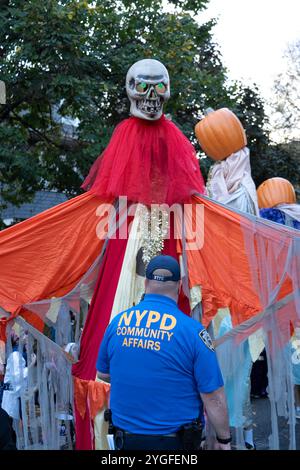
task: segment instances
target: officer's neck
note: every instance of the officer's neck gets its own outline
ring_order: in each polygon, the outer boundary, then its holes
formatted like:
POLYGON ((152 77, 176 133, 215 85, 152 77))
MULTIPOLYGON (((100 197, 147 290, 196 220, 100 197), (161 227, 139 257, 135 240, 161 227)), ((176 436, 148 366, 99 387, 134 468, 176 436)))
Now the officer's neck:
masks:
POLYGON ((177 305, 178 301, 178 293, 168 292, 163 292, 152 289, 146 289, 145 294, 148 295, 159 295, 167 298, 173 300, 177 305))

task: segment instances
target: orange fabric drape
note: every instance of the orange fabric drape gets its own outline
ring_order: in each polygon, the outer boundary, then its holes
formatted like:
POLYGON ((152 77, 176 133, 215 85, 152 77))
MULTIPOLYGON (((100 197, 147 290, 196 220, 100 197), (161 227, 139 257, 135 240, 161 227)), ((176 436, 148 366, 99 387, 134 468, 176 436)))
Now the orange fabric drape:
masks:
POLYGON ((110 389, 110 384, 106 384, 102 382, 89 381, 88 388, 88 400, 90 411, 90 417, 94 420, 96 416, 103 408, 107 408, 109 399, 110 389))
POLYGON ((90 417, 94 420, 96 416, 103 408, 108 406, 109 397, 110 391, 110 385, 103 382, 98 382, 91 380, 85 380, 75 377, 74 378, 74 396, 76 407, 82 419, 84 419, 86 412, 87 406, 89 406, 90 417))
POLYGON ((65 295, 77 284, 99 254, 103 241, 99 240, 96 233, 96 228, 101 218, 95 213, 101 203, 101 199, 90 193, 85 193, 66 202, 0 232, 0 306, 10 313, 20 312, 21 305, 43 299, 65 295))
MULTIPOLYGON (((102 202, 98 197, 88 192, 44 212, 32 218, 0 232, 0 307, 15 315, 20 313, 39 329, 43 329, 42 321, 32 313, 25 312, 22 306, 31 302, 65 295, 77 284, 99 254, 103 241, 99 240, 96 233, 97 226, 107 214, 107 206, 99 207, 102 202)), ((272 263, 284 266, 289 240, 285 229, 268 226, 267 232, 261 225, 253 227, 254 222, 240 214, 203 197, 193 196, 193 205, 202 204, 204 208, 203 230, 204 234, 202 247, 196 250, 188 250, 186 254, 190 287, 197 285, 202 286, 203 308, 203 321, 206 326, 220 307, 229 306, 235 326, 262 311, 262 296, 267 286, 262 269, 253 265, 245 244, 245 234, 255 234, 254 240, 265 246, 266 250, 276 245, 285 247, 275 256, 271 255, 272 263), (253 283, 253 277, 260 279, 260 291, 253 283)), ((291 281, 287 275, 277 298, 281 298, 293 290, 291 281)), ((275 285, 280 279, 275 277, 271 282, 275 285)), ((272 266, 267 269, 272 272, 272 266)))
MULTIPOLYGON (((261 292, 258 291, 253 282, 253 276, 259 278, 264 274, 257 267, 252 265, 251 257, 247 251, 245 239, 247 233, 251 236, 254 232, 253 223, 248 219, 240 214, 215 203, 209 199, 195 196, 193 200, 195 204, 200 204, 204 205, 203 232, 203 246, 197 250, 187 250, 187 258, 190 288, 197 285, 202 286, 203 323, 207 326, 216 313, 218 308, 226 306, 230 308, 234 325, 239 324, 257 314, 262 310, 262 299, 265 289, 267 297, 268 286, 262 277, 261 292)), ((280 263, 283 269, 288 247, 288 238, 282 229, 268 227, 268 234, 272 234, 272 243, 284 245, 287 249, 281 251, 280 257, 274 259, 274 263, 280 263)), ((267 247, 271 243, 262 227, 255 227, 255 238, 267 247)), ((290 280, 287 276, 277 298, 282 298, 293 290, 290 280)), ((276 284, 279 280, 274 278, 272 283, 276 284)), ((193 213, 193 224, 195 218, 193 213)))
POLYGON ((76 377, 74 377, 74 394, 75 404, 78 411, 82 419, 84 419, 86 411, 87 402, 88 386, 89 381, 87 380, 80 379, 76 377))

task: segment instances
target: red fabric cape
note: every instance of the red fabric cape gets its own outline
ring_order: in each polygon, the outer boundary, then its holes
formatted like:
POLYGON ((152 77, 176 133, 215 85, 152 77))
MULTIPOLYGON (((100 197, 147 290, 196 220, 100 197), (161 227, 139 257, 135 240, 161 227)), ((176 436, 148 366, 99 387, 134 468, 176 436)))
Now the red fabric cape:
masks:
POLYGON ((83 189, 89 190, 104 198, 115 198, 121 196, 127 196, 130 201, 143 203, 147 205, 154 203, 158 204, 165 203, 169 205, 186 202, 193 193, 204 193, 204 183, 193 146, 176 125, 162 116, 159 120, 152 122, 133 117, 123 121, 117 126, 107 147, 95 162, 82 186, 83 189))

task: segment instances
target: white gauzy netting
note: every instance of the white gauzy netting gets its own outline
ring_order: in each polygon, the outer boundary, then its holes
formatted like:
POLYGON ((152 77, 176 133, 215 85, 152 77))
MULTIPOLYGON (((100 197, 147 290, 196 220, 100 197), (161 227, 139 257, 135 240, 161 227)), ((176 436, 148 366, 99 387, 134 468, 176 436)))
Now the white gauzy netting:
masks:
MULTIPOLYGON (((243 403, 241 399, 241 392, 243 388, 243 377, 240 373, 240 366, 248 362, 246 343, 251 334, 260 331, 265 345, 268 363, 268 389, 271 411, 271 423, 268 443, 269 449, 300 449, 300 442, 296 443, 295 426, 296 422, 295 415, 294 381, 292 371, 293 367, 300 367, 300 355, 291 352, 290 341, 293 330, 299 326, 300 318, 300 235, 299 231, 266 220, 243 214, 245 223, 241 222, 244 233, 245 247, 250 262, 253 284, 262 305, 261 313, 233 329, 217 340, 217 353, 225 381, 230 381, 234 383, 233 392, 234 414, 243 418, 243 403), (288 430, 281 439, 279 431, 283 427, 288 430)), ((244 448, 242 427, 237 425, 236 430, 236 443, 238 448, 244 448)))
MULTIPOLYGON (((17 384, 18 396, 13 398, 17 400, 20 410, 19 419, 14 418, 14 427, 17 438, 17 448, 26 450, 41 449, 73 449, 74 439, 73 391, 71 369, 72 362, 62 348, 19 317, 10 325, 17 333, 20 338, 18 348, 20 360, 25 356, 27 363, 24 374, 24 364, 20 364, 19 373, 11 385, 15 390, 17 384)), ((12 344, 8 339, 7 349, 8 357, 12 350, 12 344)))
MULTIPOLYGON (((269 393, 271 409, 271 421, 269 441, 269 449, 300 448, 295 439, 295 419, 294 386, 292 369, 295 365, 290 353, 289 344, 292 331, 300 320, 300 234, 296 230, 242 213, 241 225, 244 233, 245 247, 250 262, 253 285, 260 299, 262 310, 258 315, 234 328, 217 340, 217 352, 225 381, 234 381, 234 414, 243 417, 243 404, 241 398, 242 380, 241 367, 247 359, 244 346, 250 335, 260 330, 266 348, 268 363, 269 393), (288 430, 287 443, 282 442, 279 436, 279 428, 284 423, 288 430), (291 289, 283 290, 289 284, 291 289)), ((21 420, 14 419, 19 449, 47 449, 74 448, 74 426, 72 379, 71 373, 72 357, 64 351, 66 345, 72 343, 80 344, 80 336, 93 292, 99 268, 106 248, 105 244, 100 255, 76 287, 68 294, 60 298, 48 299, 23 306, 40 316, 47 326, 48 330, 45 335, 39 332, 21 318, 15 320, 21 339, 19 348, 22 352, 26 341, 28 373, 27 377, 21 377, 21 420), (30 366, 32 353, 36 354, 36 365, 30 366)), ((236 425, 236 443, 238 448, 244 448, 242 426, 236 425)), ((197 316, 201 316, 201 309, 198 305, 197 316)), ((8 344, 8 355, 12 346, 8 344)))
MULTIPOLYGON (((20 317, 9 323, 7 329, 8 338, 6 355, 7 359, 12 352, 12 345, 9 332, 13 329, 19 337, 19 362, 12 386, 17 392, 13 398, 17 401, 16 407, 20 409, 19 418, 14 418, 14 427, 17 437, 17 449, 75 449, 75 414, 73 410, 73 393, 72 364, 78 359, 80 348, 80 339, 92 297, 99 270, 107 245, 107 241, 111 234, 109 232, 100 254, 90 268, 75 287, 65 296, 43 300, 24 305, 25 309, 38 315, 45 324, 43 334, 20 317), (27 359, 26 367, 22 359, 26 353, 27 359), (35 358, 35 363, 31 365, 33 353, 35 358)), ((125 221, 126 214, 120 213, 119 226, 125 221)))

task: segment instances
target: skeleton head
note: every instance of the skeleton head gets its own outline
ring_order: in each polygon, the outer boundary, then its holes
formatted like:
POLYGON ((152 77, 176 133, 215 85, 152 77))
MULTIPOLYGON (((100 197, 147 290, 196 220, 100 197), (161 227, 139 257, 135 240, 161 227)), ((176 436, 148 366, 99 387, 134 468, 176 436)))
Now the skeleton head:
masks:
POLYGON ((149 59, 145 59, 137 62, 131 66, 127 73, 126 80, 126 89, 128 97, 131 103, 130 111, 133 116, 148 120, 158 120, 162 115, 164 102, 168 100, 170 96, 170 82, 168 72, 165 66, 157 60, 149 59))

